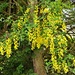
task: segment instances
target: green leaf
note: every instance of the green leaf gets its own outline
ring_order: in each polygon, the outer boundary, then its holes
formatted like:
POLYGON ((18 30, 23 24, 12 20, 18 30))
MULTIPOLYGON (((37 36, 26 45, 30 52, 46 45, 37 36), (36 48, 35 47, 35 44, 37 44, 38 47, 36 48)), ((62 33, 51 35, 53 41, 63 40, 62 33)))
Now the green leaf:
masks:
POLYGON ((72 59, 73 59, 74 56, 72 54, 68 54, 67 57, 67 58, 72 59))
POLYGON ((70 71, 75 74, 75 67, 74 69, 70 68, 70 71))
POLYGON ((0 70, 3 70, 3 67, 0 67, 0 70))

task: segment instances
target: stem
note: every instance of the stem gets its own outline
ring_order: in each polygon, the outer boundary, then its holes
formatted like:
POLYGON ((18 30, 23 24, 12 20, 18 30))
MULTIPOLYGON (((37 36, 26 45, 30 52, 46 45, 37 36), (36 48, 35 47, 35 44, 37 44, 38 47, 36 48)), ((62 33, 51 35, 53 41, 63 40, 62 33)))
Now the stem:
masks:
POLYGON ((11 2, 12 4, 11 0, 9 0, 9 15, 11 15, 11 2))

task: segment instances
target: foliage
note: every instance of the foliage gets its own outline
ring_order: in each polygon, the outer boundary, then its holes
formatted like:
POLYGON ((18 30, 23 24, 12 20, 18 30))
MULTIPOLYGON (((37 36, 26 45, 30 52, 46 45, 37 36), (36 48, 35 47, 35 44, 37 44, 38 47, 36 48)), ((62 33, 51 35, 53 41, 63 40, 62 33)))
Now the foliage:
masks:
POLYGON ((9 3, 5 2, 1 4, 0 5, 0 13, 4 11, 3 10, 9 5, 7 4, 9 3))
MULTIPOLYGON (((6 31, 5 33, 6 33, 0 42, 0 51, 1 55, 5 57, 5 56, 10 59, 9 62, 13 60, 12 59, 18 58, 17 54, 18 52, 18 56, 20 54, 20 58, 21 56, 23 62, 18 63, 20 64, 17 64, 16 71, 14 71, 13 75, 22 75, 20 74, 25 75, 23 74, 22 73, 24 69, 25 60, 24 62, 23 59, 23 55, 25 54, 21 55, 20 53, 22 53, 16 50, 19 50, 26 51, 26 50, 30 52, 30 47, 33 51, 37 49, 40 50, 42 47, 42 50, 47 49, 49 50, 50 58, 47 63, 47 60, 45 61, 46 65, 46 70, 49 66, 51 73, 62 74, 66 74, 70 71, 74 73, 75 70, 73 68, 75 65, 75 59, 74 55, 70 54, 68 51, 68 43, 70 39, 71 41, 71 37, 67 34, 66 25, 64 21, 63 20, 63 15, 62 11, 64 7, 67 8, 67 6, 65 6, 65 4, 61 2, 61 0, 52 1, 52 2, 48 0, 47 2, 46 0, 44 4, 44 1, 40 0, 41 4, 37 5, 35 5, 33 12, 33 14, 31 14, 30 15, 31 9, 29 6, 27 9, 23 15, 24 16, 19 16, 19 18, 15 21, 13 21, 10 31, 6 31), (15 51, 15 55, 13 54, 15 51), (11 56, 13 57, 10 57, 11 56)), ((28 72, 32 72, 32 75, 33 75, 33 73, 30 69, 30 71, 28 71, 27 75, 30 73, 28 72)), ((0 66, 1 70, 3 69, 2 65, 1 67, 0 66)), ((9 21, 7 20, 6 20, 7 22, 9 21)), ((26 57, 25 55, 24 58, 26 57)))
POLYGON ((11 74, 11 75, 22 75, 23 74, 23 75, 26 75, 28 73, 29 74, 29 73, 33 73, 33 65, 32 65, 32 59, 31 56, 32 56, 32 53, 31 50, 26 47, 26 50, 24 49, 22 50, 22 48, 15 52, 13 52, 12 56, 9 59, 5 57, 2 56, 0 56, 0 61, 2 62, 0 64, 1 67, 0 67, 0 75, 10 75, 11 74), (32 70, 29 72, 30 69, 32 70), (26 51, 27 50, 27 51, 26 51))

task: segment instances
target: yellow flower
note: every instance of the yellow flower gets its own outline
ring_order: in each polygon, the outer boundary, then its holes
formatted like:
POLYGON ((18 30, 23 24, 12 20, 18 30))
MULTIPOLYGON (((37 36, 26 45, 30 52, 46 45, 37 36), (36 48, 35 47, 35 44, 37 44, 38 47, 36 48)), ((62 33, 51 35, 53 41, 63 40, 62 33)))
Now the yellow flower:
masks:
POLYGON ((6 44, 5 49, 4 47, 6 54, 7 58, 9 58, 12 52, 11 49, 12 42, 10 38, 8 38, 5 42, 6 44))
POLYGON ((28 9, 24 12, 27 13, 30 11, 30 8, 26 8, 28 9))
POLYGON ((75 67, 75 59, 73 59, 73 64, 75 67))
POLYGON ((63 21, 62 28, 61 29, 65 31, 66 31, 66 27, 67 28, 64 22, 63 21))
POLYGON ((41 36, 39 36, 39 38, 38 36, 36 40, 37 46, 38 50, 42 44, 43 41, 41 36))
POLYGON ((57 62, 55 54, 52 54, 51 59, 53 65, 52 68, 56 71, 59 67, 57 63, 57 62))
POLYGON ((49 8, 45 8, 43 12, 44 13, 48 13, 49 12, 49 8))
POLYGON ((18 41, 19 40, 13 39, 14 43, 14 49, 17 50, 19 45, 18 41))
POLYGON ((11 50, 11 46, 9 46, 6 50, 6 55, 8 59, 11 55, 12 51, 11 50))
POLYGON ((58 66, 56 58, 55 60, 54 58, 52 62, 53 66, 52 66, 56 72, 57 69, 58 71, 59 66, 58 66))
POLYGON ((61 65, 58 65, 57 73, 60 73, 61 69, 61 65))
POLYGON ((61 48, 61 46, 63 43, 66 47, 67 45, 67 41, 66 37, 62 35, 58 35, 58 37, 57 37, 59 41, 58 44, 61 48))
POLYGON ((34 21, 34 25, 35 24, 39 23, 39 20, 35 19, 34 21))
POLYGON ((0 49, 1 55, 4 55, 4 48, 3 50, 4 47, 2 42, 0 42, 0 49))
POLYGON ((63 51, 64 53, 63 49, 60 49, 58 53, 59 58, 62 58, 64 55, 63 51))
POLYGON ((34 50, 35 49, 36 41, 34 40, 32 41, 31 50, 34 50))
POLYGON ((68 66, 65 66, 64 68, 64 72, 67 73, 69 71, 68 66))
POLYGON ((53 53, 54 53, 54 40, 53 36, 51 36, 50 47, 50 52, 53 53))
POLYGON ((18 29, 21 29, 22 27, 21 23, 19 21, 18 23, 18 29))
POLYGON ((68 66, 66 62, 63 62, 62 65, 62 67, 65 73, 69 72, 68 66))
POLYGON ((6 43, 7 45, 11 43, 11 39, 9 37, 6 41, 6 43))
POLYGON ((48 47, 48 38, 46 39, 47 38, 43 38, 43 43, 46 47, 47 49, 48 47))
POLYGON ((16 36, 18 35, 14 35, 13 39, 14 45, 14 49, 17 50, 19 46, 19 42, 18 44, 19 38, 16 36))
POLYGON ((40 13, 43 13, 43 9, 42 10, 41 8, 40 13))

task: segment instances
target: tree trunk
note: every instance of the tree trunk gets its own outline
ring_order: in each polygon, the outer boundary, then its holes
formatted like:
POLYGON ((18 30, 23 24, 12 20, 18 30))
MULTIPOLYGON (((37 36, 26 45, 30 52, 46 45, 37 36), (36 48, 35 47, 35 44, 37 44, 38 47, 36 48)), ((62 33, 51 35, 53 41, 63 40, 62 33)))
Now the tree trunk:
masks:
POLYGON ((42 54, 42 50, 36 51, 35 49, 34 53, 35 57, 33 57, 33 60, 34 72, 38 74, 36 75, 47 75, 46 72, 44 65, 44 62, 42 54))

